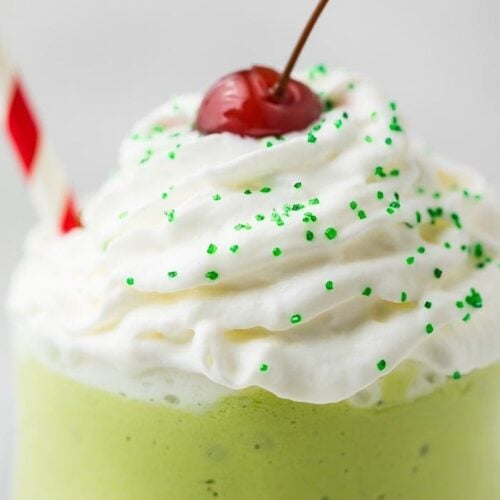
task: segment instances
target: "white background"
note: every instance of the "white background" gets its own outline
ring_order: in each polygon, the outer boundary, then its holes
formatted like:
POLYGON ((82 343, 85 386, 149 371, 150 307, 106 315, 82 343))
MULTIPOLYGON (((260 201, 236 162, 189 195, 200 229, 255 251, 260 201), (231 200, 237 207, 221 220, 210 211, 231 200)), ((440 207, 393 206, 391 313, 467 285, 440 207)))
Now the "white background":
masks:
MULTIPOLYGON (((43 119, 47 133, 59 151, 80 196, 96 188, 116 165, 118 143, 133 121, 174 93, 204 89, 219 76, 254 63, 282 66, 315 1, 311 0, 182 0, 0 0, 0 35, 21 67, 29 90, 43 119)), ((370 75, 400 107, 415 132, 424 137, 439 151, 479 169, 494 182, 500 183, 500 66, 500 3, 496 0, 333 0, 317 28, 300 62, 304 66, 320 62, 345 66, 370 75)), ((35 220, 17 171, 0 136, 0 304, 4 301, 9 275, 21 252, 23 235, 35 220)), ((6 417, 12 405, 8 388, 6 328, 0 312, 0 498, 7 498, 4 492, 8 458, 4 449, 11 431, 6 417)))

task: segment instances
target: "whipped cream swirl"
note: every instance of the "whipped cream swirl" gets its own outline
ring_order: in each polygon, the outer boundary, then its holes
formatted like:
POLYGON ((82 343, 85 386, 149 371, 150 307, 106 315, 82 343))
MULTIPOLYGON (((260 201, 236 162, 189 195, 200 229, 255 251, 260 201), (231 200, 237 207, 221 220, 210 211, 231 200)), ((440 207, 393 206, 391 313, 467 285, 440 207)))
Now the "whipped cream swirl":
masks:
POLYGON ((11 290, 10 305, 17 324, 64 352, 78 353, 135 373, 166 367, 204 375, 214 382, 232 389, 259 386, 285 398, 314 403, 336 402, 352 396, 409 358, 450 377, 500 360, 500 337, 497 323, 500 306, 500 206, 480 176, 442 160, 409 139, 395 104, 382 99, 369 83, 348 72, 318 68, 305 78, 326 104, 321 120, 306 131, 256 140, 228 134, 202 135, 192 129, 200 96, 186 96, 171 100, 136 125, 122 146, 120 169, 89 201, 83 209, 84 228, 61 238, 42 226, 32 233, 11 290))

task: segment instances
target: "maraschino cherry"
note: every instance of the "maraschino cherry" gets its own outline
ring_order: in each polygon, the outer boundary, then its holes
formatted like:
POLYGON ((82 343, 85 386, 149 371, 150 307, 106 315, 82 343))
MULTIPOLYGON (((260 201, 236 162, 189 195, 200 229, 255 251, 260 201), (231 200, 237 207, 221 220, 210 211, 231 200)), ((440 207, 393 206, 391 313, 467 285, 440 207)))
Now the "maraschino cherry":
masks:
POLYGON ((309 20, 282 74, 270 68, 257 66, 227 75, 218 81, 206 94, 199 109, 195 127, 204 134, 227 132, 256 138, 303 130, 319 118, 323 108, 322 103, 314 92, 304 84, 289 77, 294 66, 316 22, 329 0, 321 0, 309 20))

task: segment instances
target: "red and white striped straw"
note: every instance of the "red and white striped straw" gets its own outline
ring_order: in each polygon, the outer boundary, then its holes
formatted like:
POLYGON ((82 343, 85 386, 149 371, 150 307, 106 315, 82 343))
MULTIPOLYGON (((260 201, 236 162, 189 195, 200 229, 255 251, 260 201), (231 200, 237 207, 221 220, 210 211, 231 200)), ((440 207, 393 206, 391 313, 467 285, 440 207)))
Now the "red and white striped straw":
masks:
POLYGON ((34 205, 42 220, 50 224, 60 232, 64 234, 81 225, 80 224, 72 192, 60 163, 44 136, 32 107, 27 99, 20 80, 5 52, 0 45, 0 117, 12 147, 18 159, 21 172, 27 183, 34 205))

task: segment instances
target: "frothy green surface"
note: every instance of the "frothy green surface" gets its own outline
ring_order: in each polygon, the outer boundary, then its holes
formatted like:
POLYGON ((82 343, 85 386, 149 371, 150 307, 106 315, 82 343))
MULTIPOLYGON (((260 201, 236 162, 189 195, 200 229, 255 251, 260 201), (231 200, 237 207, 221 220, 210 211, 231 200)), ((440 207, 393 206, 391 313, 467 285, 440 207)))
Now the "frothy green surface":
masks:
POLYGON ((192 413, 165 405, 127 399, 85 386, 50 371, 35 361, 22 362, 19 373, 21 422, 18 459, 16 500, 203 500, 212 498, 236 500, 423 500, 497 500, 500 492, 500 364, 448 383, 431 394, 408 403, 366 409, 356 408, 344 403, 320 406, 282 400, 261 390, 250 390, 226 399, 203 413, 192 413))

